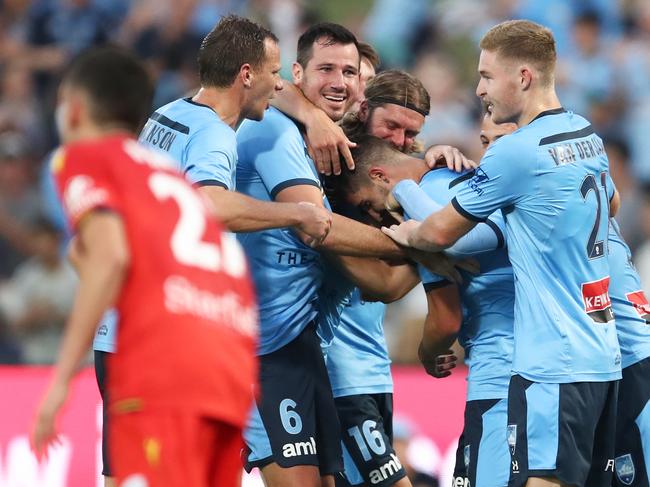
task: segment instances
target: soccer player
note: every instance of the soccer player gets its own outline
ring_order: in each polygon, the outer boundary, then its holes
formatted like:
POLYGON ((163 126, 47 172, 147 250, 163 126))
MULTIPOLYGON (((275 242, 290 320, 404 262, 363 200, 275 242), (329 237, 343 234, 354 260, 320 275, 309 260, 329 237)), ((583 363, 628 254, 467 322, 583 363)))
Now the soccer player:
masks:
POLYGON ((621 360, 608 292, 609 268, 604 246, 607 238, 608 212, 615 213, 619 202, 610 178, 603 143, 585 119, 563 109, 554 90, 555 44, 551 31, 535 23, 518 19, 494 26, 482 39, 477 94, 490 106, 495 123, 514 122, 521 128, 489 147, 474 175, 463 182, 452 202, 420 223, 410 221, 384 230, 398 242, 433 251, 447 247, 499 208, 506 217, 509 256, 515 275, 515 348, 508 400, 508 441, 511 452, 510 486, 609 485, 613 469, 613 442, 617 387, 621 360))
MULTIPOLYGON (((438 377, 448 376, 455 360, 448 350, 458 333, 461 319, 461 301, 465 311, 459 339, 465 349, 469 367, 467 404, 463 444, 459 446, 454 485, 465 485, 465 478, 469 479, 469 485, 499 487, 507 485, 509 472, 509 455, 505 435, 507 420, 507 395, 512 356, 514 293, 512 271, 504 246, 502 215, 498 212, 476 227, 452 248, 459 255, 476 255, 482 272, 478 275, 465 274, 461 288, 420 268, 429 308, 419 354, 428 371, 438 377)), ((421 219, 450 200, 465 176, 443 168, 431 170, 423 160, 400 153, 385 141, 368 136, 357 139, 358 145, 352 152, 356 165, 355 172, 344 171, 341 184, 349 202, 361 208, 379 209, 396 204, 391 201, 391 191, 405 210, 406 216, 421 219)))
MULTIPOLYGON (((333 485, 333 474, 341 470, 340 435, 337 416, 314 322, 318 311, 317 295, 322 279, 321 257, 316 250, 307 246, 292 233, 284 230, 268 230, 238 235, 251 260, 252 273, 259 293, 261 316, 261 337, 259 351, 261 363, 260 400, 246 438, 250 451, 247 457, 247 468, 259 466, 268 485, 283 485, 287 482, 308 486, 320 484, 322 474, 326 484, 333 485), (300 357, 300 367, 295 366, 295 357, 300 357)), ((270 109, 261 122, 244 121, 237 134, 240 161, 237 173, 237 186, 239 190, 258 199, 290 202, 305 201, 323 207, 324 203, 320 180, 307 154, 305 141, 298 125, 276 109, 270 109)), ((356 98, 359 78, 359 55, 355 36, 340 25, 325 23, 312 26, 299 38, 297 61, 292 69, 294 82, 309 100, 327 113, 332 120, 339 120, 356 98)), ((319 248, 332 253, 381 258, 404 258, 403 250, 382 236, 379 230, 335 214, 332 229, 319 248)))
POLYGON ((72 254, 80 276, 80 285, 52 380, 37 414, 31 441, 39 456, 56 436, 55 421, 68 393, 69 385, 88 348, 102 313, 113 304, 120 314, 117 344, 119 351, 108 359, 112 463, 118 485, 179 486, 237 486, 240 481, 241 429, 250 406, 250 385, 256 375, 255 344, 257 313, 244 255, 237 243, 211 217, 211 211, 192 187, 175 170, 173 161, 138 144, 134 137, 146 118, 154 90, 144 67, 130 54, 110 48, 89 51, 73 62, 63 79, 57 111, 63 147, 51 163, 68 218, 77 235, 72 254))
POLYGON ((630 250, 622 237, 616 221, 611 218, 608 242, 608 257, 610 265, 610 284, 609 289, 622 356, 622 379, 619 385, 615 450, 615 485, 622 486, 648 487, 650 480, 650 456, 647 451, 650 446, 650 369, 650 306, 644 292, 637 272, 632 263, 630 250))
POLYGON ((235 191, 235 176, 238 157, 235 131, 244 119, 261 120, 276 92, 283 88, 280 76, 280 54, 276 35, 248 19, 232 15, 223 18, 204 39, 199 50, 198 58, 201 87, 194 97, 178 99, 158 109, 151 115, 140 136, 140 141, 170 154, 179 164, 187 179, 211 200, 218 216, 228 229, 235 232, 260 230, 270 228, 293 227, 305 233, 318 242, 326 236, 331 224, 329 212, 310 204, 263 202, 235 191))

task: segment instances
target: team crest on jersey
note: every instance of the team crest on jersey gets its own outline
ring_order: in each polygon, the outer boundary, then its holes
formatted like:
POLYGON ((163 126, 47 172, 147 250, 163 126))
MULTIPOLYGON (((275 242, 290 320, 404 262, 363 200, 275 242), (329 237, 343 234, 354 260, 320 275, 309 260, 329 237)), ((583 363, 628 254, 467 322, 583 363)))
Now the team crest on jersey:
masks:
POLYGON ((465 445, 464 450, 464 463, 466 471, 470 470, 469 469, 470 459, 471 450, 470 449, 470 445, 465 445))
POLYGON ((610 279, 608 276, 602 279, 582 284, 581 289, 584 307, 586 312, 595 323, 606 323, 614 319, 613 313, 611 305, 611 300, 608 291, 610 279))
POLYGON ((650 305, 643 291, 641 290, 626 294, 627 299, 634 307, 640 317, 650 324, 650 305))
POLYGON ((96 186, 95 182, 92 177, 85 175, 77 175, 69 181, 64 192, 64 200, 69 213, 74 217, 79 217, 87 211, 94 207, 98 206, 107 202, 108 198, 107 191, 96 186))
POLYGON ((468 181, 469 187, 480 196, 485 191, 479 186, 484 182, 489 180, 488 174, 481 168, 479 167, 475 169, 473 177, 468 181))
POLYGON ((517 438, 517 424, 509 424, 507 427, 507 441, 510 449, 511 455, 514 455, 515 453, 517 438))
POLYGON ((626 485, 631 485, 634 480, 635 476, 635 467, 632 458, 631 454, 628 454, 617 457, 615 460, 615 467, 616 475, 620 482, 626 485))

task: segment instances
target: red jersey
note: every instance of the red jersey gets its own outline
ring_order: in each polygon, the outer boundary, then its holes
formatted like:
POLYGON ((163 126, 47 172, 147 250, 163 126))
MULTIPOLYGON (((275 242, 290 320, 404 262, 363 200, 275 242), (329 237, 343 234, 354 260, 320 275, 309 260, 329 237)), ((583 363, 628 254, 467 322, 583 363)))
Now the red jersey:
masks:
POLYGON ((252 286, 243 252, 232 235, 223 233, 221 225, 209 216, 209 209, 201 197, 174 169, 171 160, 142 146, 133 139, 123 136, 111 136, 97 140, 68 144, 54 158, 52 164, 59 192, 72 228, 76 228, 85 215, 96 210, 114 211, 123 221, 130 252, 130 265, 116 304, 120 319, 117 336, 117 353, 108 361, 108 394, 112 410, 172 408, 200 414, 237 425, 244 425, 251 400, 251 386, 256 378, 255 344, 257 333, 257 314, 252 286))

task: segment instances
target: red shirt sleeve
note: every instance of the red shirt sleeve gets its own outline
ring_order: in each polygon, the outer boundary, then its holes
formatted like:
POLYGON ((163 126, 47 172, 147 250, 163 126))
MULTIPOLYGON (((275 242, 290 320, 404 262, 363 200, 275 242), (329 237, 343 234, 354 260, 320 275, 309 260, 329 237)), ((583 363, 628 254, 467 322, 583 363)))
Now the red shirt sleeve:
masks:
POLYGON ((109 160, 99 144, 87 144, 82 146, 78 145, 65 147, 58 150, 52 159, 51 168, 59 196, 62 203, 71 228, 76 231, 80 222, 88 214, 98 209, 120 212, 118 193, 113 174, 108 165, 109 160))

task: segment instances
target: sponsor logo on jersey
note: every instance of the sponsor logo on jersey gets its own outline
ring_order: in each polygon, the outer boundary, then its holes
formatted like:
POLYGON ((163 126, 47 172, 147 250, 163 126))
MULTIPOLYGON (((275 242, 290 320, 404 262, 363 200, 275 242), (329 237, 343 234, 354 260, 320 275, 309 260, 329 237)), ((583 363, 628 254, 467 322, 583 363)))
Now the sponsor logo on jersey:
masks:
POLYGON ((484 190, 479 186, 484 182, 490 180, 486 172, 479 167, 475 169, 473 177, 468 181, 468 184, 471 189, 480 196, 483 194, 484 190))
POLYGON ((314 437, 310 437, 308 441, 303 442, 287 443, 282 446, 282 455, 286 458, 288 458, 305 455, 316 455, 317 453, 316 445, 314 437))
POLYGON ((464 477, 454 477, 452 483, 452 487, 470 487, 470 482, 468 478, 464 477))
POLYGON ((378 484, 390 478, 395 475, 403 469, 402 465, 395 453, 391 453, 391 459, 387 462, 382 465, 377 469, 371 471, 369 474, 370 483, 374 485, 378 484))
POLYGON ((517 438, 517 424, 509 424, 507 427, 507 441, 510 448, 511 456, 515 454, 517 438))
POLYGON ((646 321, 646 323, 650 324, 650 305, 645 295, 643 290, 639 290, 631 293, 625 294, 627 299, 634 307, 640 317, 646 321))
POLYGON ((613 312, 611 306, 611 301, 608 290, 610 280, 609 276, 599 280, 582 284, 581 288, 584 308, 586 312, 592 319, 595 323, 606 323, 614 319, 613 312))
POLYGON ((108 202, 108 193, 105 189, 97 187, 92 177, 85 175, 79 175, 70 179, 64 192, 64 201, 70 215, 77 219, 91 209, 102 205, 108 202))
POLYGON ((626 454, 615 458, 615 470, 618 480, 622 483, 626 485, 630 485, 633 483, 635 476, 635 467, 632 458, 631 454, 626 454))

